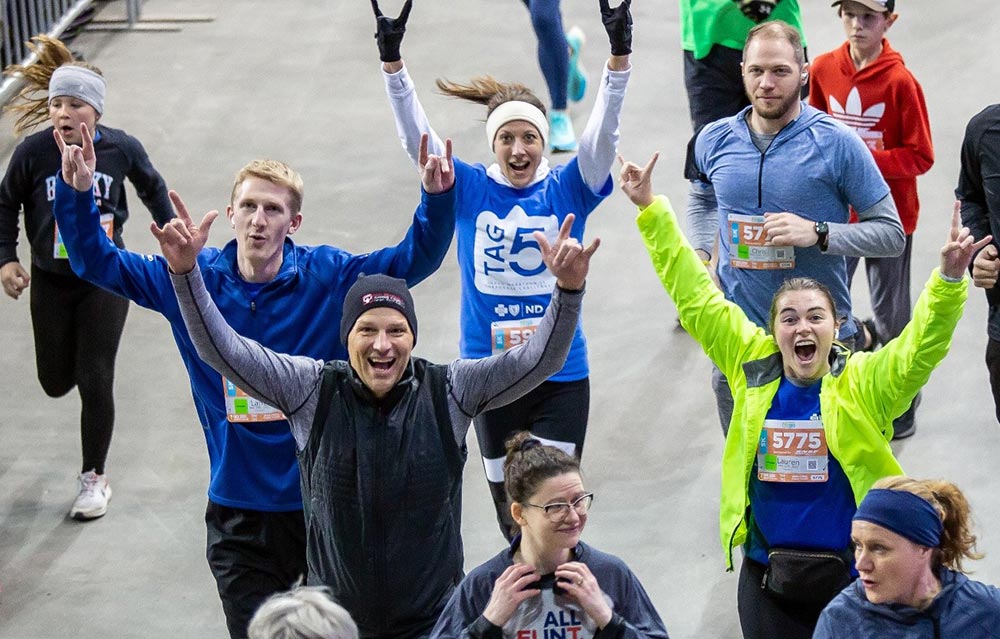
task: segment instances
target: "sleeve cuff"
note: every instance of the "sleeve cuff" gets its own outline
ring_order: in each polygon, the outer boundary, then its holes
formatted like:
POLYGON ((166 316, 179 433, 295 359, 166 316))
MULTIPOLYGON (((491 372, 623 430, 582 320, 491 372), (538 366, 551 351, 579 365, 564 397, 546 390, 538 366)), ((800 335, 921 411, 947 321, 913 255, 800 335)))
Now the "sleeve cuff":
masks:
POLYGON ((612 617, 608 624, 603 628, 598 630, 594 635, 594 639, 616 639, 623 636, 626 627, 625 620, 617 613, 613 613, 612 617))
POLYGON ((503 639, 502 628, 495 625, 484 617, 481 614, 467 629, 469 636, 473 639, 503 639))
POLYGON ((965 280, 965 276, 959 277, 957 278, 949 276, 945 274, 938 267, 937 271, 940 278, 944 281, 951 284, 957 284, 962 282, 965 280))

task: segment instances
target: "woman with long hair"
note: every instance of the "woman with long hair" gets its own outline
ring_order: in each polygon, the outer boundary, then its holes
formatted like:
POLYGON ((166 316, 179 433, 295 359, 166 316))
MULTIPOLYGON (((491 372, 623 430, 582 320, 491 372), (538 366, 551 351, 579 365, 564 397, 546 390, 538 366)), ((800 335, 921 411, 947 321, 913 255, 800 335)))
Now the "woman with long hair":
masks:
POLYGON ((74 274, 52 213, 55 184, 61 165, 61 154, 53 135, 61 135, 67 143, 81 145, 81 124, 93 134, 98 166, 93 185, 103 230, 116 245, 123 248, 122 228, 129 215, 124 182, 127 178, 160 226, 174 217, 163 178, 153 166, 140 141, 123 131, 99 124, 104 111, 106 82, 98 67, 76 60, 61 41, 45 36, 36 36, 29 45, 38 56, 34 65, 9 65, 4 74, 23 78, 25 86, 9 109, 19 115, 14 127, 17 135, 48 121, 52 127, 25 137, 15 150, 0 185, 0 275, 5 293, 15 300, 30 286, 30 304, 38 378, 47 396, 60 397, 77 387, 81 401, 80 429, 82 445, 82 467, 78 480, 78 494, 69 512, 73 519, 86 520, 104 516, 112 492, 105 470, 116 414, 113 390, 115 360, 129 305, 127 300, 84 281, 74 274), (31 255, 30 274, 18 261, 19 218, 22 212, 31 255))
MULTIPOLYGON (((600 0, 601 13, 612 47, 587 127, 582 133, 577 157, 562 165, 551 168, 544 154, 550 133, 544 105, 526 86, 481 76, 464 85, 441 80, 436 84, 443 93, 487 106, 486 141, 495 161, 489 166, 465 163, 455 157, 456 231, 461 282, 461 357, 479 359, 508 349, 531 337, 550 300, 553 277, 543 264, 533 231, 542 231, 552 239, 570 212, 576 215, 572 235, 582 241, 587 218, 612 190, 610 171, 616 154, 621 107, 630 73, 632 19, 628 0, 611 9, 607 0, 600 0)), ((579 326, 565 367, 532 392, 508 406, 485 412, 474 423, 501 531, 510 539, 513 523, 503 484, 504 443, 512 433, 526 428, 539 438, 581 457, 589 414, 589 366, 584 335, 579 326)), ((398 18, 383 17, 376 2, 377 36, 384 79, 404 149, 416 163, 421 135, 429 135, 431 153, 444 146, 430 125, 399 52, 410 8, 407 2, 398 18)))

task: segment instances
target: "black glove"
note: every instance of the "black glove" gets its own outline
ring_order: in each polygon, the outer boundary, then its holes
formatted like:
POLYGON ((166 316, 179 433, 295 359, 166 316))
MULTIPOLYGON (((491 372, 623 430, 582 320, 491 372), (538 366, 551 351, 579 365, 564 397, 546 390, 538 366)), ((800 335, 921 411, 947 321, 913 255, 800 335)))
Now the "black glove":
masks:
POLYGON ((619 56, 631 54, 632 30, 633 21, 630 11, 631 0, 623 0, 617 8, 611 9, 607 0, 600 0, 600 5, 602 20, 609 37, 612 55, 619 56))
POLYGON ((405 31, 406 24, 412 5, 412 0, 406 0, 399 16, 395 18, 385 17, 380 10, 377 0, 370 0, 376 17, 377 29, 375 36, 379 50, 381 62, 395 62, 401 60, 400 47, 405 31))
POLYGON ((756 23, 759 23, 769 18, 776 5, 781 0, 733 0, 738 4, 740 9, 745 16, 756 23))

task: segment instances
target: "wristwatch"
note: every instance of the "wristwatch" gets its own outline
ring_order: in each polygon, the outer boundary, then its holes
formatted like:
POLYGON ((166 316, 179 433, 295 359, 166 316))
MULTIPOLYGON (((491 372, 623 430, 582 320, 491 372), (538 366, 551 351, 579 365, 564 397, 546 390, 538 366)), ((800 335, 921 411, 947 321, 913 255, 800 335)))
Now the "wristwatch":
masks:
POLYGON ((822 221, 815 222, 814 230, 818 237, 816 244, 823 253, 828 249, 828 242, 829 230, 827 222, 822 221))

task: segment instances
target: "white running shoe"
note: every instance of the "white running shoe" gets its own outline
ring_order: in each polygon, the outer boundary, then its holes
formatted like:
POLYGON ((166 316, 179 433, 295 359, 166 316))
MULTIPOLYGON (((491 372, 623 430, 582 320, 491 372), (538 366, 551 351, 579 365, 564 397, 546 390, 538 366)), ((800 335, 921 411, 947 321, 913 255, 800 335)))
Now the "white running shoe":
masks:
POLYGON ((70 511, 70 518, 83 521, 98 518, 105 515, 109 501, 112 495, 112 491, 105 475, 98 475, 92 470, 80 474, 78 479, 79 491, 70 511))

